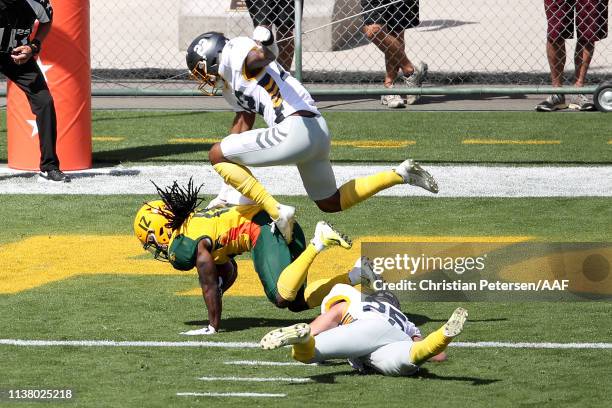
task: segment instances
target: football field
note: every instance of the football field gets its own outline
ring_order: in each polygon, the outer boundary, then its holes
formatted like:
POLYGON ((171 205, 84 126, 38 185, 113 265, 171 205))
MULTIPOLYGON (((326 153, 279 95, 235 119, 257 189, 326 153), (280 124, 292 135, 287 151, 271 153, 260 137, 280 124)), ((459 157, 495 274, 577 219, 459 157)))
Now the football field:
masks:
MULTIPOLYGON (((75 398, 57 405, 91 407, 250 406, 468 406, 479 407, 552 406, 608 407, 612 398, 612 305, 608 302, 404 302, 401 309, 426 335, 441 326, 458 305, 470 310, 465 330, 449 350, 447 362, 426 364, 415 377, 399 378, 357 374, 342 360, 320 365, 306 365, 292 361, 289 348, 265 352, 257 347, 262 335, 274 328, 312 320, 317 311, 294 313, 276 308, 266 299, 248 256, 240 256, 237 283, 223 297, 222 332, 210 337, 185 337, 178 333, 205 325, 206 311, 195 271, 179 272, 144 253, 132 231, 133 217, 144 201, 156 198, 148 180, 164 183, 193 176, 211 199, 219 183, 207 164, 207 149, 225 134, 233 116, 229 113, 141 111, 94 111, 94 170, 77 172, 69 185, 41 187, 33 174, 0 168, 0 266, 0 406, 11 406, 5 391, 12 389, 71 389, 75 398)), ((404 186, 338 214, 322 214, 294 183, 293 174, 260 170, 266 186, 284 202, 297 207, 298 221, 309 238, 317 221, 327 219, 356 242, 349 252, 334 247, 317 258, 308 279, 333 276, 350 268, 359 255, 362 242, 612 242, 612 117, 604 114, 539 114, 527 112, 440 112, 434 113, 332 112, 325 115, 332 132, 332 159, 345 176, 395 164, 410 156, 424 163, 440 181, 439 197, 404 186)), ((0 133, 0 162, 6 163, 5 125, 0 133)), ((612 273, 599 280, 602 288, 612 288, 612 273)), ((20 401, 13 406, 41 406, 37 402, 20 401)))

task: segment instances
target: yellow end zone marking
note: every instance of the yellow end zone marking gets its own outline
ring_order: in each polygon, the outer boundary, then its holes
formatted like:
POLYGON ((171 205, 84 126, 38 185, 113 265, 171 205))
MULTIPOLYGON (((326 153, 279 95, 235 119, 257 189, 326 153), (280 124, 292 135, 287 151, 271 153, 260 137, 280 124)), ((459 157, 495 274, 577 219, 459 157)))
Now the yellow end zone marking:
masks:
MULTIPOLYGON (((343 141, 338 141, 332 140, 331 145, 334 146, 346 146, 358 148, 393 148, 404 147, 417 144, 415 140, 406 140, 402 141, 394 140, 365 140, 343 141)), ((212 144, 220 141, 219 139, 211 138, 174 138, 168 140, 169 143, 174 144, 212 144)))
POLYGON ((523 140, 501 139, 464 139, 461 144, 487 145, 557 145, 561 144, 561 140, 523 140))
MULTIPOLYGON (((20 241, 0 246, 0 257, 3 261, 3 266, 0 272, 0 294, 16 293, 79 275, 98 274, 171 275, 185 275, 194 277, 194 284, 198 284, 195 272, 182 272, 174 270, 169 264, 156 261, 151 258, 143 258, 144 252, 135 237, 131 235, 103 236, 97 235, 57 235, 55 236, 33 236, 20 241)), ((311 280, 335 276, 350 269, 356 259, 360 256, 361 242, 508 242, 524 242, 533 237, 519 236, 449 236, 445 237, 419 236, 364 236, 355 240, 352 250, 348 251, 333 248, 319 255, 310 269, 309 278, 311 280)), ((228 295, 243 296, 263 296, 263 291, 257 275, 250 260, 238 260, 239 277, 233 287, 229 290, 228 295)), ((201 296, 201 290, 197 288, 177 294, 201 296)))
MULTIPOLYGON (((364 236, 354 240, 352 249, 348 251, 337 248, 327 250, 318 255, 309 270, 308 279, 311 282, 318 279, 329 278, 350 270, 357 259, 361 255, 361 242, 446 242, 469 243, 475 242, 496 243, 510 243, 530 241, 535 237, 525 236, 364 236)), ((238 267, 238 277, 235 283, 227 292, 226 296, 264 296, 262 286, 250 260, 237 261, 238 267)), ((176 295, 189 296, 202 296, 201 290, 198 286, 190 290, 180 292, 176 295)))
POLYGON ((93 136, 92 139, 92 141, 101 142, 116 142, 124 140, 124 137, 104 136, 93 136))
POLYGON ((116 236, 84 235, 61 235, 59 236, 34 236, 21 241, 0 246, 0 257, 3 261, 0 273, 0 294, 15 293, 79 275, 98 274, 181 275, 180 271, 176 271, 168 264, 159 262, 152 259, 138 259, 144 252, 135 237, 126 235, 116 236))

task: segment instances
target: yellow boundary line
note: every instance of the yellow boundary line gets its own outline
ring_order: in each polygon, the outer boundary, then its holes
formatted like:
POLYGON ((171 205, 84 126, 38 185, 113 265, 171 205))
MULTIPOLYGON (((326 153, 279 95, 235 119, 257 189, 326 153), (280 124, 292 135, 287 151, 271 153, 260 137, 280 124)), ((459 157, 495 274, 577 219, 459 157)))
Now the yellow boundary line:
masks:
POLYGON ((474 145, 560 145, 562 141, 558 140, 523 140, 501 139, 464 139, 461 144, 474 145))
MULTIPOLYGON (((416 141, 412 140, 366 140, 344 141, 338 141, 332 140, 331 145, 334 146, 340 146, 360 148, 394 148, 411 146, 416 144, 416 141)), ((168 140, 169 143, 174 144, 190 144, 213 143, 219 142, 219 139, 211 138, 173 138, 168 140)))

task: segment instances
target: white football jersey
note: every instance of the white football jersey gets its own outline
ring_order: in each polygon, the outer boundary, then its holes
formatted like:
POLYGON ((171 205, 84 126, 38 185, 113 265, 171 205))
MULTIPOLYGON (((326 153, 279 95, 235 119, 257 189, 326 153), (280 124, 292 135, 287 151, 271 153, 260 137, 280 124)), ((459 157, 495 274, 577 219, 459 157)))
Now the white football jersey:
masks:
POLYGON ((319 113, 311 96, 299 81, 294 78, 275 61, 272 62, 251 78, 247 73, 245 66, 247 54, 255 48, 259 47, 255 41, 247 37, 238 37, 229 41, 222 50, 219 72, 224 82, 223 95, 235 112, 246 111, 262 115, 269 128, 281 122, 290 115, 298 111, 308 111, 318 115, 319 113))
POLYGON ((335 304, 341 301, 348 302, 348 309, 342 317, 341 325, 345 325, 357 320, 383 320, 387 321, 393 326, 402 331, 411 337, 417 336, 421 336, 420 330, 398 309, 392 305, 386 302, 381 302, 372 298, 365 297, 365 301, 362 297, 362 293, 357 290, 352 286, 344 284, 336 284, 324 299, 321 305, 321 313, 325 313, 335 304))

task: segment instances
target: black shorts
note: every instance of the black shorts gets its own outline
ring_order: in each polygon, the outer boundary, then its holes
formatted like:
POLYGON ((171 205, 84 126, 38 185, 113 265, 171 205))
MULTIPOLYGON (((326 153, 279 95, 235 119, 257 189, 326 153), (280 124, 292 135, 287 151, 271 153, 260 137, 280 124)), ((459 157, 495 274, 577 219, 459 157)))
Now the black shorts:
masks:
POLYGON ((288 29, 294 29, 295 13, 295 9, 294 0, 246 0, 246 4, 254 26, 264 25, 269 26, 274 25, 277 27, 282 27, 288 29))
MULTIPOLYGON (((387 30, 394 32, 398 32, 408 28, 412 28, 418 26, 420 22, 419 17, 419 0, 405 0, 402 2, 397 3, 364 14, 364 25, 368 25, 377 24, 382 26, 386 26, 387 30)), ((362 11, 370 10, 390 2, 392 0, 361 0, 362 11)))

